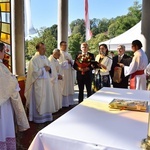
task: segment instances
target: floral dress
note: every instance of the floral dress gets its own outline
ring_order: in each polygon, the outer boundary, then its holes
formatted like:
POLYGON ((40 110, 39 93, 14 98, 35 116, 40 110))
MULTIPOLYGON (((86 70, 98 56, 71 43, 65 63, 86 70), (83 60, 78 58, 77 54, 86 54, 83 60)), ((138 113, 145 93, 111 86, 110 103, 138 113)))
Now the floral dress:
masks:
POLYGON ((110 56, 106 56, 102 58, 101 59, 100 55, 97 55, 95 59, 98 62, 104 65, 104 67, 105 65, 107 69, 102 68, 98 68, 93 70, 93 77, 92 88, 92 92, 94 93, 99 90, 103 87, 110 87, 110 79, 109 72, 111 68, 112 62, 112 60, 110 56))

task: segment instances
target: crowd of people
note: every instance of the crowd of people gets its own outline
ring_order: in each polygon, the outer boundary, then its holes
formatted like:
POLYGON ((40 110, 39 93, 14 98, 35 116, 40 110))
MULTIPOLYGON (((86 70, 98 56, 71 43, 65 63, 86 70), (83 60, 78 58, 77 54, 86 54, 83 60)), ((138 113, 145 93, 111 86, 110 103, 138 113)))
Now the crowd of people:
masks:
POLYGON ((13 112, 14 110, 19 130, 24 131, 28 129, 29 125, 28 120, 36 123, 42 123, 53 120, 53 116, 52 114, 58 111, 63 107, 69 107, 70 105, 74 105, 74 86, 75 82, 74 77, 76 72, 76 78, 79 91, 78 100, 80 104, 84 98, 84 86, 86 87, 87 97, 91 96, 95 92, 99 90, 103 87, 111 87, 111 83, 113 88, 127 88, 139 90, 146 90, 146 76, 145 69, 148 73, 150 69, 148 63, 148 59, 145 53, 142 49, 142 43, 138 40, 134 40, 132 43, 132 50, 134 53, 133 57, 128 56, 125 52, 125 45, 118 45, 117 50, 118 54, 114 56, 114 53, 109 54, 109 50, 106 44, 99 45, 99 51, 96 57, 91 53, 89 51, 87 42, 82 43, 79 52, 76 56, 74 61, 71 56, 67 50, 67 41, 60 41, 60 48, 55 48, 52 54, 48 58, 45 54, 46 50, 45 44, 41 42, 35 46, 36 50, 35 54, 32 58, 29 63, 26 81, 25 89, 26 105, 25 107, 29 109, 28 119, 27 119, 25 111, 23 106, 21 100, 19 93, 19 88, 17 80, 3 63, 3 61, 5 50, 5 46, 2 42, 0 45, 0 116, 0 138, 0 148, 5 147, 14 146, 15 150, 15 130, 13 112), (6 131, 8 131, 8 135, 6 131), (7 83, 9 84, 2 84, 7 83))

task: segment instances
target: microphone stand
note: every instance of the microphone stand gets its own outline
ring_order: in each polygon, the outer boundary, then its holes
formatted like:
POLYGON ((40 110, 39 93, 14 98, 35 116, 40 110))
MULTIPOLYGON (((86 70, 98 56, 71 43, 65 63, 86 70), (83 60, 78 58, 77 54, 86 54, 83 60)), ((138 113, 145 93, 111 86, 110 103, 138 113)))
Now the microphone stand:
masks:
POLYGON ((106 57, 107 57, 112 60, 113 58, 107 55, 106 57))
POLYGON ((102 53, 102 55, 107 57, 112 60, 113 58, 111 56, 105 55, 105 53, 104 52, 100 52, 101 55, 102 53))

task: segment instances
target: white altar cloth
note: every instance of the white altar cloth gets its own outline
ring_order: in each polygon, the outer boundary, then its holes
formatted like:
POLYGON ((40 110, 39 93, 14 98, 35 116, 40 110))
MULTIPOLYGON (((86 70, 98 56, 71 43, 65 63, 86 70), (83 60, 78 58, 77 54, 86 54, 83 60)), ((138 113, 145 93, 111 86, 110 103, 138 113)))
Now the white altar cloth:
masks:
MULTIPOLYGON (((108 106, 108 102, 110 102, 112 97, 111 93, 115 92, 116 93, 120 93, 120 98, 125 96, 125 91, 120 91, 120 89, 103 88, 99 91, 68 112, 46 127, 40 131, 38 133, 30 145, 29 150, 141 150, 140 145, 142 139, 146 138, 147 134, 148 113, 144 112, 129 111, 121 110, 123 111, 114 110, 110 110, 108 106), (102 94, 100 93, 105 93, 110 90, 112 92, 106 94, 102 94), (101 96, 98 96, 99 93, 101 96)), ((135 90, 128 90, 126 91, 138 97, 138 100, 148 100, 149 91, 140 91, 143 96, 139 98, 135 90)), ((130 100, 132 97, 130 95, 130 100)))
POLYGON ((150 91, 142 90, 127 89, 117 88, 109 88, 105 87, 101 89, 91 96, 89 98, 93 100, 109 103, 110 102, 115 98, 120 98, 130 100, 135 100, 146 101, 144 100, 150 101, 150 91))

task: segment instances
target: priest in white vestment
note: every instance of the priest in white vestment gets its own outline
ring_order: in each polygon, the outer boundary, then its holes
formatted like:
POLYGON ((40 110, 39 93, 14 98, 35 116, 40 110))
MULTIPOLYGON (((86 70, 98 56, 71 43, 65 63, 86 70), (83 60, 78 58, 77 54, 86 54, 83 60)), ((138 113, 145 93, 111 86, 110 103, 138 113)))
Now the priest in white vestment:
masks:
POLYGON ((145 53, 141 48, 142 48, 142 43, 138 40, 134 40, 132 43, 132 49, 134 53, 134 56, 131 63, 130 62, 130 66, 125 66, 122 64, 119 65, 123 67, 124 67, 124 72, 125 76, 131 75, 130 76, 130 89, 145 90, 146 90, 146 75, 144 70, 145 70, 148 64, 148 59, 145 53))
POLYGON ((28 129, 29 127, 29 125, 24 108, 20 97, 19 90, 20 90, 17 79, 16 78, 3 63, 4 53, 5 49, 5 45, 2 43, 0 43, 0 150, 8 150, 13 149, 11 150, 16 150, 16 146, 15 129, 15 123, 14 125, 15 119, 16 121, 18 130, 20 131, 24 131, 28 129))
POLYGON ((53 69, 52 72, 52 87, 54 96, 55 106, 55 107, 57 111, 62 108, 62 95, 61 82, 60 82, 62 79, 62 74, 61 67, 58 61, 58 60, 60 56, 60 51, 59 49, 55 49, 54 48, 53 53, 48 59, 50 60, 53 69))
POLYGON ((55 106, 53 93, 52 88, 51 77, 51 67, 52 67, 49 60, 48 59, 45 55, 46 49, 44 43, 41 42, 37 44, 36 47, 37 52, 30 61, 29 64, 25 89, 25 95, 27 102, 26 101, 26 106, 29 107, 29 119, 30 121, 34 121, 36 123, 42 123, 53 120, 52 113, 56 112, 55 106))
POLYGON ((67 43, 65 41, 61 41, 60 44, 60 52, 61 54, 59 59, 59 63, 61 64, 63 80, 62 81, 62 96, 63 94, 62 105, 64 107, 68 107, 69 105, 73 105, 74 103, 73 97, 74 95, 74 78, 75 70, 73 68, 74 61, 72 59, 71 55, 68 53, 66 47, 67 49, 67 43))

